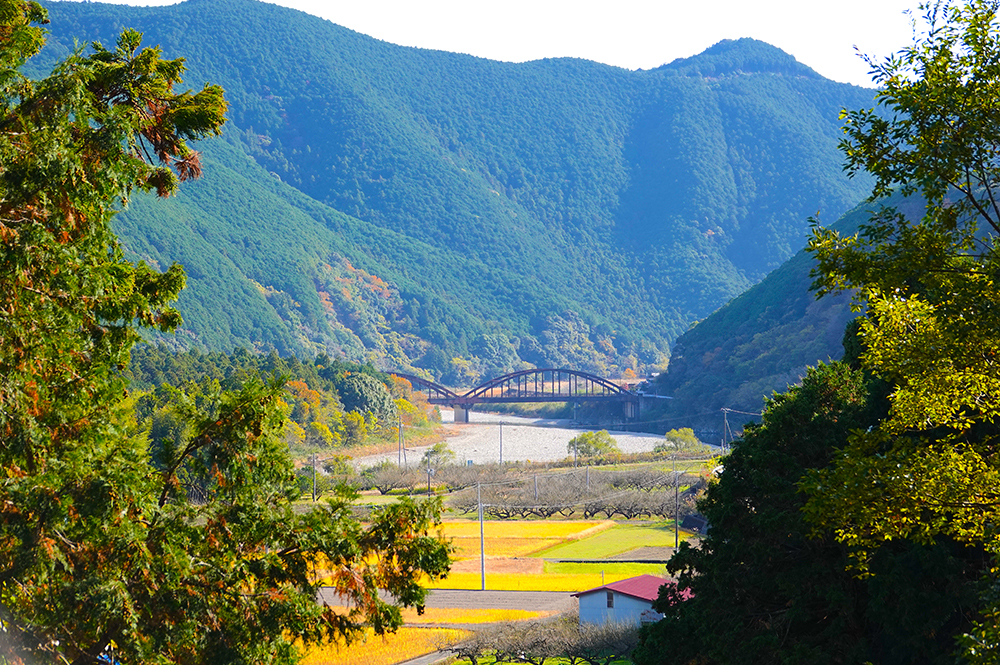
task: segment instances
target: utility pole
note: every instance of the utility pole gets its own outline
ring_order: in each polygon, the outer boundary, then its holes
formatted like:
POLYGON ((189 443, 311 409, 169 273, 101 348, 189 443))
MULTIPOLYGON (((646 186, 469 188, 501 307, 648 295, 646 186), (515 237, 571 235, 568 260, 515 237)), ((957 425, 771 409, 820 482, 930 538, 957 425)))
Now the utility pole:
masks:
POLYGON ((312 456, 312 502, 315 503, 317 498, 316 481, 316 471, 317 455, 315 452, 312 456))
POLYGON ((723 409, 724 417, 724 435, 726 442, 723 447, 723 451, 726 452, 728 448, 728 444, 731 440, 730 429, 728 421, 728 409, 723 409))
POLYGON ((673 477, 675 488, 675 551, 679 546, 679 483, 676 468, 676 450, 672 459, 673 477))
POLYGON ((477 493, 478 513, 480 526, 481 564, 481 590, 485 591, 485 556, 484 533, 484 521, 483 508, 481 496, 481 483, 477 482, 477 493))
POLYGON ((503 462, 503 440, 502 435, 504 422, 500 420, 499 425, 499 465, 502 466, 503 462))
POLYGON ((398 459, 397 466, 403 466, 403 438, 402 425, 401 414, 398 421, 398 434, 397 438, 398 442, 398 459))

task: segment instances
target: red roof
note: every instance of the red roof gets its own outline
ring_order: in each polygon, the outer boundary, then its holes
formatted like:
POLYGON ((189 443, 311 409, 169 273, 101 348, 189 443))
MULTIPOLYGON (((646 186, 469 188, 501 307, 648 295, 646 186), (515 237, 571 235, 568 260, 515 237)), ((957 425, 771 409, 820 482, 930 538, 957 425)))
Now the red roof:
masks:
POLYGON ((605 590, 610 590, 633 597, 649 601, 655 600, 658 596, 660 586, 665 584, 672 583, 670 580, 647 574, 630 578, 573 594, 571 595, 577 597, 594 592, 605 590))

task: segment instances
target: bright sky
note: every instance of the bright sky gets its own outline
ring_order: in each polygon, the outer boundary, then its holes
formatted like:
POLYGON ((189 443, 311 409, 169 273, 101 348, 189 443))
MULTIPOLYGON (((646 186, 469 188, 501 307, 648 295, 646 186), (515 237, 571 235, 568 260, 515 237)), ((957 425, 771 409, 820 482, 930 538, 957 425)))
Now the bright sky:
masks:
MULTIPOLYGON (((282 0, 275 4, 296 8, 357 31, 396 44, 465 53, 498 60, 518 62, 548 57, 574 56, 631 69, 649 69, 681 57, 694 55, 722 39, 750 37, 778 46, 829 79, 871 87, 866 65, 856 54, 854 49, 882 58, 910 43, 912 31, 907 9, 918 15, 916 0, 692 0, 502 0, 282 0)), ((169 0, 126 0, 126 4, 174 4, 169 0)))

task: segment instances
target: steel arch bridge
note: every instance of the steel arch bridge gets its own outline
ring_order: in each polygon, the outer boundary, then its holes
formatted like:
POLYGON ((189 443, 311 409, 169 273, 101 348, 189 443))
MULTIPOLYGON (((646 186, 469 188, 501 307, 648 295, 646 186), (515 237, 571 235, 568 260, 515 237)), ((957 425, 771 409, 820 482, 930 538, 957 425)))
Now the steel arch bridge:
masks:
POLYGON ((429 403, 438 404, 451 404, 451 400, 457 399, 458 395, 453 391, 432 381, 414 375, 398 372, 390 372, 390 374, 409 381, 414 390, 425 392, 427 395, 429 403))
POLYGON ((491 379, 461 394, 455 392, 439 384, 411 375, 393 372, 395 375, 410 381, 414 389, 424 392, 431 404, 452 406, 467 411, 477 404, 531 402, 617 402, 625 404, 626 416, 633 417, 638 415, 639 396, 606 379, 585 372, 563 368, 540 368, 515 372, 491 379))

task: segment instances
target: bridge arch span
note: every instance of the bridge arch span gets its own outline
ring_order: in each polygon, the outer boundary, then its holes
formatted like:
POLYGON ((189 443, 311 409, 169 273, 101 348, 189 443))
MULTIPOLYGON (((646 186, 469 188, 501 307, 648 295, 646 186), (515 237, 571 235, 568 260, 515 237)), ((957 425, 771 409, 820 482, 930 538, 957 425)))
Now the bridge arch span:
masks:
POLYGON ((448 388, 417 376, 396 372, 391 373, 410 382, 414 388, 426 392, 429 404, 450 406, 454 408, 456 422, 468 422, 468 413, 476 404, 529 402, 620 403, 623 407, 626 419, 638 418, 640 399, 638 395, 621 387, 607 379, 582 371, 564 368, 538 368, 514 372, 491 379, 460 395, 448 388))
POLYGON ((635 399, 633 394, 608 380, 586 372, 563 368, 538 368, 515 372, 491 379, 458 397, 459 403, 491 403, 586 400, 616 401, 626 399, 635 399))
MULTIPOLYGON (((432 403, 441 403, 442 400, 454 400, 458 398, 457 393, 441 385, 429 380, 413 375, 397 372, 391 372, 391 374, 410 382, 411 386, 416 389, 426 393, 429 401, 432 403)), ((452 403, 449 401, 444 403, 452 403)))

